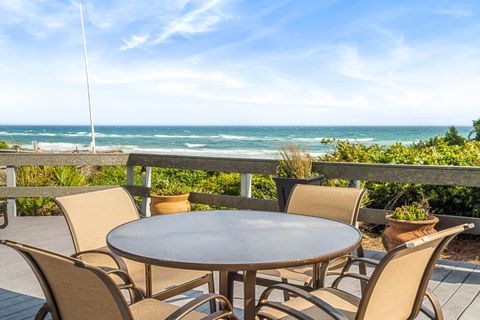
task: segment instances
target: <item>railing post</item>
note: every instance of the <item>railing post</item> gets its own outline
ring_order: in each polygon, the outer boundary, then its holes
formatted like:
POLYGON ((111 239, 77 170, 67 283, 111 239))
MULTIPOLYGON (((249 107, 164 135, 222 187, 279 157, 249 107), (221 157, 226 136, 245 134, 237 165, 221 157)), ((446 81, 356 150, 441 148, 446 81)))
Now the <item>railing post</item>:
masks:
POLYGON ((128 167, 127 165, 127 186, 134 186, 134 166, 129 165, 128 167))
MULTIPOLYGON (((16 175, 15 166, 7 166, 6 171, 6 186, 9 187, 16 187, 16 175)), ((7 214, 9 218, 18 216, 17 215, 16 200, 15 198, 8 198, 7 201, 7 214)))
MULTIPOLYGON (((142 167, 141 174, 142 172, 142 186, 145 187, 150 188, 151 186, 151 167, 142 167)), ((151 216, 150 211, 150 205, 151 199, 148 195, 148 197, 143 196, 142 199, 142 216, 146 217, 150 217, 151 216)))
POLYGON ((241 173, 240 176, 240 182, 241 182, 240 186, 241 192, 241 196, 251 198, 252 194, 252 174, 246 173, 241 173))

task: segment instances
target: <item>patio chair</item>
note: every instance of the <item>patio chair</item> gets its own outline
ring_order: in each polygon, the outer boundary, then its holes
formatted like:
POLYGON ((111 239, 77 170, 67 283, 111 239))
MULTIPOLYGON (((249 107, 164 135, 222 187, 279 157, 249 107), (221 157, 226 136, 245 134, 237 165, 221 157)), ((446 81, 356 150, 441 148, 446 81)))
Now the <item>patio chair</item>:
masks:
MULTIPOLYGON (((292 189, 289 199, 287 203, 286 212, 290 214, 299 214, 341 221, 352 225, 357 226, 357 219, 361 201, 366 189, 305 185, 298 184, 292 189)), ((341 257, 327 263, 282 269, 259 271, 259 274, 267 275, 281 278, 285 284, 289 280, 297 281, 313 288, 319 288, 324 286, 325 277, 328 275, 338 275, 348 259, 347 257, 341 257)), ((364 257, 363 248, 359 247, 356 254, 360 257, 364 257)), ((267 279, 260 278, 258 283, 273 284, 267 279)), ((366 268, 363 263, 360 267, 361 274, 366 274, 366 268)), ((284 296, 288 300, 288 293, 284 296)))
POLYGON ((353 263, 362 262, 364 258, 356 258, 347 264, 341 274, 333 283, 332 288, 324 288, 309 292, 288 284, 277 284, 266 289, 261 296, 257 308, 259 319, 313 319, 320 320, 325 319, 348 320, 381 320, 385 319, 396 320, 415 319, 421 311, 431 319, 443 320, 441 306, 435 296, 427 289, 428 283, 440 255, 448 243, 458 234, 473 227, 473 225, 464 224, 434 234, 410 241, 397 247, 382 259, 370 277, 354 273, 349 273, 348 270, 353 263), (347 278, 352 278, 366 283, 366 289, 361 298, 338 288, 341 281, 347 278), (281 290, 294 294, 298 297, 282 303, 269 301, 269 296, 275 290, 281 290), (430 301, 433 307, 433 313, 422 306, 424 296, 430 301))
POLYGON ((118 269, 112 269, 108 273, 97 267, 87 264, 82 261, 11 241, 5 240, 0 240, 1 243, 17 251, 29 264, 41 286, 45 296, 46 302, 35 319, 43 319, 49 312, 53 320, 80 320, 84 319, 107 320, 115 319, 146 320, 202 319, 224 319, 229 318, 238 319, 233 313, 232 305, 222 296, 210 293, 197 298, 180 307, 155 299, 143 299, 143 291, 136 287, 127 273, 118 269), (210 316, 200 313, 194 310, 210 301, 219 301, 222 306, 222 311, 213 312, 210 316), (134 303, 128 305, 120 289, 124 289, 134 292, 134 303), (109 275, 113 273, 125 280, 120 288, 109 275))
MULTIPOLYGON (((214 293, 213 273, 209 272, 177 269, 153 266, 147 266, 141 263, 121 258, 109 250, 106 243, 106 236, 111 230, 120 225, 140 218, 132 196, 126 189, 119 187, 104 190, 68 196, 58 197, 54 199, 64 213, 73 241, 76 253, 72 256, 88 263, 105 268, 118 268, 128 272, 137 285, 146 291, 148 296, 152 295, 156 298, 163 300, 208 283, 209 292, 214 293)), ((212 302, 212 312, 215 307, 212 302)))

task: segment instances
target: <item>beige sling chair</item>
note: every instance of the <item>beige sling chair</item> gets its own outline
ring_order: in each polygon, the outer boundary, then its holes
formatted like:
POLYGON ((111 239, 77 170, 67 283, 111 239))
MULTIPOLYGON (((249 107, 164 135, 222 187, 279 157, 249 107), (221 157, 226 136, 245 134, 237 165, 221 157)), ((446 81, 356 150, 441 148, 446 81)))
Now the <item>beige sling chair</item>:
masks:
POLYGON ((364 258, 357 258, 350 261, 345 267, 341 274, 334 282, 331 288, 324 288, 309 292, 288 284, 277 284, 265 290, 260 298, 257 309, 259 319, 297 319, 308 320, 312 319, 359 320, 396 320, 415 319, 421 311, 431 319, 444 320, 440 304, 434 295, 427 290, 428 283, 440 255, 448 243, 458 234, 473 227, 473 225, 464 224, 434 234, 410 241, 397 247, 382 259, 370 277, 363 275, 348 272, 352 263, 361 262, 364 258), (338 288, 340 282, 346 278, 353 278, 367 283, 362 299, 338 288), (286 302, 281 303, 269 301, 269 297, 274 289, 287 291, 298 296, 286 302), (431 302, 434 312, 422 307, 424 296, 431 302))
POLYGON ((155 299, 143 299, 143 291, 136 287, 127 273, 118 269, 112 269, 107 272, 99 268, 74 258, 67 257, 7 240, 0 240, 1 243, 17 251, 27 262, 35 274, 43 290, 46 300, 45 304, 37 315, 36 319, 43 319, 49 312, 53 320, 118 320, 147 320, 202 319, 207 320, 232 318, 238 319, 233 313, 231 304, 222 296, 210 293, 197 298, 180 307, 155 299), (199 307, 208 302, 218 300, 223 310, 207 315, 194 311, 199 307), (133 303, 128 305, 120 289, 126 289, 132 293, 133 303), (119 287, 109 275, 114 274, 124 280, 123 285, 119 287))
MULTIPOLYGON (((176 269, 152 266, 121 258, 109 250, 106 243, 106 236, 111 230, 120 225, 140 218, 133 199, 127 190, 121 187, 104 190, 55 198, 55 201, 63 211, 72 237, 76 254, 71 256, 94 265, 104 267, 110 267, 122 269, 130 275, 137 285, 146 291, 148 296, 163 300, 195 288, 204 284, 208 284, 209 292, 214 293, 213 276, 211 272, 176 269)), ((210 306, 214 311, 214 302, 210 306)))
MULTIPOLYGON (((352 225, 357 226, 357 219, 361 200, 365 193, 365 189, 304 185, 297 184, 292 190, 286 208, 286 212, 290 214, 299 214, 341 221, 352 225)), ((326 263, 283 269, 259 271, 259 274, 267 275, 281 278, 283 283, 289 280, 297 281, 312 288, 319 288, 324 286, 324 280, 327 275, 338 275, 347 261, 347 257, 342 257, 326 263)), ((261 284, 270 285, 274 284, 269 279, 259 278, 257 283, 261 284)), ((357 254, 360 258, 364 256, 362 247, 358 247, 357 254)), ((366 269, 363 263, 359 266, 362 274, 366 274, 366 269)), ((286 293, 284 298, 288 299, 288 293, 286 293)))

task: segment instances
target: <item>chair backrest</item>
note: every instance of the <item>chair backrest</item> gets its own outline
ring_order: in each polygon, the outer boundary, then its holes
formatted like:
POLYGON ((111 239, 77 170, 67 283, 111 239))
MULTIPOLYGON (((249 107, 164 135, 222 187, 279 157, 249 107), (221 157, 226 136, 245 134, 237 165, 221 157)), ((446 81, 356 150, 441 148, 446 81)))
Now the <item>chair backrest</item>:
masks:
POLYGON ((373 273, 360 303, 356 319, 380 320, 384 319, 397 320, 414 319, 418 314, 432 273, 440 255, 448 243, 458 234, 474 226, 465 224, 438 232, 434 234, 413 240, 397 247, 384 257, 373 273))
POLYGON ((122 224, 138 219, 139 215, 132 197, 126 189, 120 187, 74 195, 55 198, 55 201, 62 210, 64 214, 73 239, 75 250, 80 251, 95 249, 106 246, 106 237, 109 231, 122 224))
POLYGON ((333 187, 297 184, 291 191, 287 204, 286 213, 299 214, 320 217, 340 221, 354 225, 356 224, 361 200, 365 193, 365 189, 353 188, 333 187))
POLYGON ((14 249, 23 256, 35 274, 43 290, 51 316, 53 320, 87 319, 108 320, 113 319, 132 320, 133 316, 123 296, 111 278, 103 271, 96 267, 85 264, 78 260, 7 240, 1 240, 2 244, 14 249))

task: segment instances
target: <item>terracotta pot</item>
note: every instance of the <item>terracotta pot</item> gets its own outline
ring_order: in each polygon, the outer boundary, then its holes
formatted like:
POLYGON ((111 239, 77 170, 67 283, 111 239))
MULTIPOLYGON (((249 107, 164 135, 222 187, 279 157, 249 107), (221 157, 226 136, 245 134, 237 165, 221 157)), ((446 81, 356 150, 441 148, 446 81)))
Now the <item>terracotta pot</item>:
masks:
POLYGON ((151 199, 150 210, 152 216, 155 215, 170 214, 183 212, 187 212, 191 210, 190 202, 188 201, 189 193, 188 194, 165 196, 156 195, 150 194, 151 199))
POLYGON ((382 242, 386 250, 389 251, 393 250, 396 247, 406 242, 426 235, 431 234, 436 232, 434 226, 438 223, 439 219, 435 216, 431 216, 428 220, 420 221, 414 221, 398 220, 393 218, 389 215, 386 216, 387 225, 382 237, 382 242))

